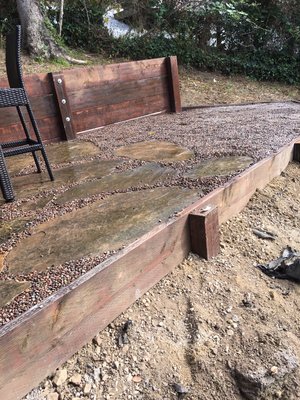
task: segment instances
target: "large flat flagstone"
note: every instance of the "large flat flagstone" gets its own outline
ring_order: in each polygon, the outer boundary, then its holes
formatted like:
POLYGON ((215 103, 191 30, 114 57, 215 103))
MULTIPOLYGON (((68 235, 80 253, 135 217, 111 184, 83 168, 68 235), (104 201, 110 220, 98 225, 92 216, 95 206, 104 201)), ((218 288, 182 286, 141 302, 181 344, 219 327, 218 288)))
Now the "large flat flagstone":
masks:
MULTIPOLYGON (((91 142, 85 141, 67 141, 53 144, 46 146, 46 150, 50 163, 56 164, 65 163, 73 161, 76 161, 99 154, 99 148, 91 142)), ((27 154, 23 155, 12 157, 6 159, 9 172, 14 174, 20 172, 24 168, 30 166, 35 166, 33 158, 31 154, 27 154)), ((40 151, 36 153, 40 156, 40 151)))
POLYGON ((24 239, 9 253, 6 260, 10 271, 14 273, 28 273, 34 270, 41 271, 49 267, 90 255, 97 255, 109 250, 115 250, 135 240, 158 224, 159 220, 166 221, 171 214, 180 210, 198 198, 197 192, 189 189, 173 188, 158 188, 113 195, 82 208, 39 225, 33 232, 31 236, 24 239))
POLYGON ((209 160, 194 166, 191 170, 187 172, 184 176, 194 179, 210 176, 217 176, 228 175, 233 173, 239 170, 247 168, 253 161, 253 159, 249 157, 245 156, 239 156, 237 157, 233 156, 231 157, 225 157, 217 159, 209 160))
POLYGON ((147 185, 152 185, 158 182, 163 182, 175 175, 176 171, 170 168, 160 167, 158 164, 150 163, 132 170, 116 173, 106 176, 99 180, 93 181, 85 182, 70 189, 57 198, 57 203, 60 204, 74 200, 83 198, 104 192, 119 190, 125 190, 129 188, 147 185))
POLYGON ((28 282, 3 281, 0 281, 0 308, 1 308, 10 302, 18 295, 30 287, 30 283, 28 282))
POLYGON ((14 190, 18 198, 23 198, 30 197, 44 190, 58 187, 64 184, 68 184, 85 180, 89 178, 100 178, 111 172, 120 162, 112 160, 100 160, 96 159, 96 160, 63 168, 58 170, 53 171, 55 179, 55 182, 50 181, 48 174, 44 173, 39 174, 35 173, 27 175, 14 177, 12 180, 14 190))
POLYGON ((115 150, 115 155, 129 158, 133 159, 137 159, 149 161, 165 161, 172 162, 188 160, 194 156, 193 152, 185 148, 179 146, 173 143, 168 142, 164 141, 147 141, 143 142, 139 142, 125 146, 120 147, 115 150))

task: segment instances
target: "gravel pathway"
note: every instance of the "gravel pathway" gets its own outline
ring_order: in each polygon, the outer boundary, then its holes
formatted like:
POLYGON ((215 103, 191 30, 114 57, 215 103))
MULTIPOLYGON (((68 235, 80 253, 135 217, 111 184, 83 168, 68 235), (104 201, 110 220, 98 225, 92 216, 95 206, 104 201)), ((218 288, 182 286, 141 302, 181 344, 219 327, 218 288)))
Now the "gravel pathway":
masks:
MULTIPOLYGON (((173 162, 159 162, 159 166, 166 166, 176 170, 176 176, 168 182, 156 182, 152 187, 172 187, 176 186, 199 190, 201 197, 231 178, 235 174, 196 179, 186 177, 188 172, 204 160, 234 155, 251 157, 254 163, 271 154, 300 134, 299 122, 300 114, 300 103, 282 103, 197 109, 183 112, 179 114, 166 114, 148 117, 99 129, 83 135, 77 140, 89 140, 99 147, 99 153, 92 158, 107 160, 116 159, 124 161, 116 167, 116 171, 122 172, 145 164, 145 162, 115 157, 115 151, 118 147, 142 141, 166 141, 174 143, 193 151, 195 156, 189 160, 173 162)), ((30 282, 31 287, 0 310, 0 325, 4 325, 63 286, 68 284, 117 251, 108 251, 95 257, 85 257, 52 267, 46 271, 14 275, 5 266, 0 274, 0 281, 30 282)), ((15 203, 2 205, 0 210, 2 221, 6 223, 16 218, 26 218, 26 223, 19 233, 13 233, 0 247, 0 255, 7 254, 22 240, 31 235, 33 228, 44 222, 86 206, 100 199, 113 195, 115 191, 88 197, 82 200, 59 205, 55 202, 56 195, 63 193, 73 185, 67 183, 54 190, 46 189, 32 201, 40 200, 51 194, 52 198, 40 208, 29 210, 23 210, 22 205, 26 200, 19 200, 15 203)), ((124 192, 149 189, 149 187, 128 187, 124 192)), ((71 161, 71 165, 81 164, 83 160, 71 161)), ((27 173, 31 171, 30 167, 22 172, 27 173)), ((55 164, 55 169, 61 167, 55 164)))

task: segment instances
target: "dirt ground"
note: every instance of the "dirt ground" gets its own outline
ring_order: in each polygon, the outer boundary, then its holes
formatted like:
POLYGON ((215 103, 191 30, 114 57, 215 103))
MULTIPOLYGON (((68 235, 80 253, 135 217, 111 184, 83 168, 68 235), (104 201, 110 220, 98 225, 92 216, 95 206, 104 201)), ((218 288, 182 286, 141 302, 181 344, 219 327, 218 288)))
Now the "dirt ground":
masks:
POLYGON ((271 278, 263 274, 256 266, 278 257, 287 245, 300 251, 300 202, 299 197, 300 165, 293 162, 281 176, 272 181, 267 188, 255 194, 243 212, 221 227, 221 254, 210 261, 205 261, 192 254, 178 267, 96 337, 56 372, 27 396, 26 400, 128 399, 137 400, 172 399, 183 398, 192 400, 261 399, 300 399, 300 296, 299 283, 271 278), (261 239, 253 234, 253 228, 262 228, 277 235, 274 241, 261 239), (126 323, 129 327, 126 335, 123 328, 126 323))

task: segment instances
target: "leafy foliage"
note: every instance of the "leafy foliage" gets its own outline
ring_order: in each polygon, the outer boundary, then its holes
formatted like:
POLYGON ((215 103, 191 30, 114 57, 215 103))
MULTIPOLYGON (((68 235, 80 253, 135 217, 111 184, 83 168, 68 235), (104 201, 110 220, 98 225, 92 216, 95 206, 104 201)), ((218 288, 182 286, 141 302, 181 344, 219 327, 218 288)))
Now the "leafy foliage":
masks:
MULTIPOLYGON (((99 41, 101 41, 103 34, 103 14, 105 11, 108 2, 97 0, 72 0, 65 3, 62 37, 66 44, 75 48, 82 48, 91 51, 99 51, 99 41)), ((54 8, 49 8, 50 17, 53 25, 57 25, 57 17, 58 11, 54 8)))
MULTIPOLYGON (((176 54, 181 63, 212 71, 216 70, 226 74, 245 74, 259 80, 276 80, 291 83, 300 83, 300 0, 121 0, 117 2, 110 0, 67 0, 65 4, 62 40, 69 46, 95 52, 105 52, 112 56, 124 56, 135 59, 158 57, 176 54), (117 18, 130 25, 141 34, 137 37, 128 36, 118 39, 112 38, 104 27, 103 16, 107 8, 112 6, 123 8, 117 18)), ((15 0, 0 4, 0 38, 17 20, 15 0)), ((50 22, 53 33, 57 26, 59 7, 59 0, 41 0, 46 20, 50 22)))
POLYGON ((1 2, 0 7, 0 44, 2 45, 3 41, 3 37, 10 31, 12 27, 18 23, 18 16, 16 6, 17 5, 13 2, 1 2))
MULTIPOLYGON (((219 71, 225 74, 245 74, 259 80, 276 80, 291 83, 300 83, 300 3, 296 0, 228 0, 224 1, 212 0, 193 1, 189 0, 166 0, 164 1, 155 1, 154 10, 157 17, 151 28, 142 37, 134 38, 124 38, 113 44, 113 52, 119 55, 127 56, 137 59, 162 56, 173 54, 177 55, 181 63, 191 65, 202 69, 219 71)), ((148 2, 141 0, 145 7, 148 2)))

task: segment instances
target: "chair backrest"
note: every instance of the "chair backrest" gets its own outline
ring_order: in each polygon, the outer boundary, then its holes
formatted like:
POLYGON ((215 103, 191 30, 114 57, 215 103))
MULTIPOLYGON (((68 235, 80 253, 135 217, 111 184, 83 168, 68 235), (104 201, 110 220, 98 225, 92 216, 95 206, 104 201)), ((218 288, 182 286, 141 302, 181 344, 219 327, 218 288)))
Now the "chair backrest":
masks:
POLYGON ((21 40, 21 26, 17 25, 15 29, 10 33, 6 37, 6 67, 9 84, 11 88, 23 88, 24 86, 22 75, 21 62, 20 56, 21 40))

